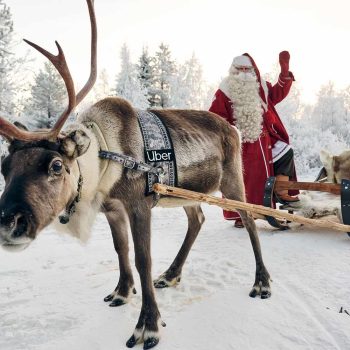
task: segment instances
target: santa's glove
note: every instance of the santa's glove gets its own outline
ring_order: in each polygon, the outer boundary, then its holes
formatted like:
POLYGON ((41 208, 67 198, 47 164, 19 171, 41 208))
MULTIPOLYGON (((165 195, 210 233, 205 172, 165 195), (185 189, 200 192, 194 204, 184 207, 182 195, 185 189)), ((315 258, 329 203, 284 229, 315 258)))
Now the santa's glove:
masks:
POLYGON ((281 75, 284 77, 289 77, 289 65, 290 55, 288 51, 283 51, 279 53, 279 62, 281 69, 281 75))

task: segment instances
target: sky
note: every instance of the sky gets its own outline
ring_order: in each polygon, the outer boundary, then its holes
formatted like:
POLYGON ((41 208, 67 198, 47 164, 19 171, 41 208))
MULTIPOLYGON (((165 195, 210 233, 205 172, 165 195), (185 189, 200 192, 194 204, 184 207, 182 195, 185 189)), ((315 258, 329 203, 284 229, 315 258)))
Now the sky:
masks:
MULTIPOLYGON (((313 104, 320 86, 332 80, 339 89, 350 85, 350 51, 348 44, 350 29, 350 2, 346 0, 320 1, 316 0, 256 0, 234 1, 218 0, 214 1, 196 0, 95 0, 95 4, 98 26, 98 69, 106 69, 112 82, 120 68, 120 49, 124 42, 128 45, 132 59, 135 63, 140 55, 144 46, 148 47, 150 54, 154 54, 161 42, 168 44, 174 59, 182 63, 195 53, 202 65, 205 79, 215 85, 225 76, 234 57, 245 52, 252 54, 262 74, 269 72, 278 61, 278 53, 283 50, 288 50, 291 56, 290 69, 294 74, 304 102, 313 104)), ((5 0, 6 5, 10 6, 18 39, 26 38, 35 42, 51 51, 55 51, 54 40, 58 40, 63 47, 73 76, 78 86, 84 83, 88 75, 90 34, 87 8, 84 0, 5 0)), ((36 59, 32 64, 41 64, 43 60, 38 53, 33 52, 30 56, 36 59)), ((19 44, 18 51, 23 54, 27 49, 25 42, 19 44)))

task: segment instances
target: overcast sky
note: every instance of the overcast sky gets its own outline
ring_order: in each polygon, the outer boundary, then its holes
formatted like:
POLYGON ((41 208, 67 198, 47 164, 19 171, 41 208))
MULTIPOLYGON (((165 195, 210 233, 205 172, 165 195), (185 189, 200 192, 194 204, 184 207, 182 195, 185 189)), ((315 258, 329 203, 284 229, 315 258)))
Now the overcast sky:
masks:
MULTIPOLYGON (((337 87, 343 88, 350 84, 350 51, 349 47, 350 27, 350 0, 321 1, 317 0, 218 0, 214 1, 192 0, 95 0, 99 37, 99 69, 106 68, 112 81, 119 69, 119 54, 122 43, 126 42, 135 61, 141 53, 143 46, 148 46, 152 55, 162 41, 168 44, 175 59, 181 63, 190 57, 194 51, 202 64, 205 77, 209 82, 216 83, 225 75, 234 56, 247 52, 252 55, 262 73, 268 72, 277 61, 279 51, 289 50, 291 55, 291 68, 302 91, 302 99, 312 102, 319 87, 330 80, 334 81, 337 87)), ((89 46, 89 27, 87 7, 84 0, 4 0, 10 6, 18 38, 27 38, 54 52, 54 40, 58 40, 63 47, 73 75, 78 83, 82 84, 88 74, 89 46)), ((32 53, 39 65, 42 61, 38 54, 32 53)), ((22 52, 27 49, 24 43, 19 45, 22 52)))

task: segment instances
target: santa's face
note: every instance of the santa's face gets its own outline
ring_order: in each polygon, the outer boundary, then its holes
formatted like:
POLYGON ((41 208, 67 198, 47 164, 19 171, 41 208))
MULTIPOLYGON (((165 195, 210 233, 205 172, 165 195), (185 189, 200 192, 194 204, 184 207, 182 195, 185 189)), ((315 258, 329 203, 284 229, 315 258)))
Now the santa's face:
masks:
POLYGON ((237 78, 243 82, 248 82, 246 83, 252 82, 256 82, 257 80, 257 78, 253 67, 234 67, 233 72, 237 77, 237 78))

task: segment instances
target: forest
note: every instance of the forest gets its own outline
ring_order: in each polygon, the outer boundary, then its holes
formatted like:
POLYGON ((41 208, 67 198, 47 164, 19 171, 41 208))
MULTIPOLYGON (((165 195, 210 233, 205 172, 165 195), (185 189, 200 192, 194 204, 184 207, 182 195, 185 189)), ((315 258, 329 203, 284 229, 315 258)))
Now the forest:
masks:
MULTIPOLYGON (((115 77, 110 77, 107 70, 101 66, 95 87, 86 100, 69 119, 73 121, 79 112, 100 99, 109 96, 118 96, 127 99, 134 107, 142 109, 153 108, 173 108, 207 110, 222 77, 218 77, 217 83, 209 83, 203 78, 204 74, 199 58, 194 53, 184 62, 179 62, 173 57, 170 46, 165 43, 160 43, 156 52, 150 53, 147 47, 144 47, 135 63, 131 59, 128 44, 124 43, 120 50, 120 58, 116 57, 116 64, 119 64, 119 72, 115 77)), ((63 81, 50 63, 45 63, 35 71, 26 71, 26 62, 32 60, 31 56, 19 57, 15 55, 15 47, 20 44, 15 38, 15 27, 10 10, 4 0, 0 0, 0 115, 12 121, 18 121, 32 129, 49 127, 54 124, 56 118, 66 105, 66 92, 63 81)), ((320 87, 314 105, 301 103, 302 88, 296 81, 287 97, 276 108, 288 131, 295 152, 298 175, 309 177, 314 175, 320 167, 319 151, 324 148, 333 153, 339 153, 349 147, 350 131, 350 85, 343 90, 335 89, 335 83, 331 81, 320 87)), ((278 65, 274 64, 270 73, 263 74, 264 79, 274 84, 278 76, 278 65)), ((1 153, 6 152, 6 146, 2 140, 1 153)))

